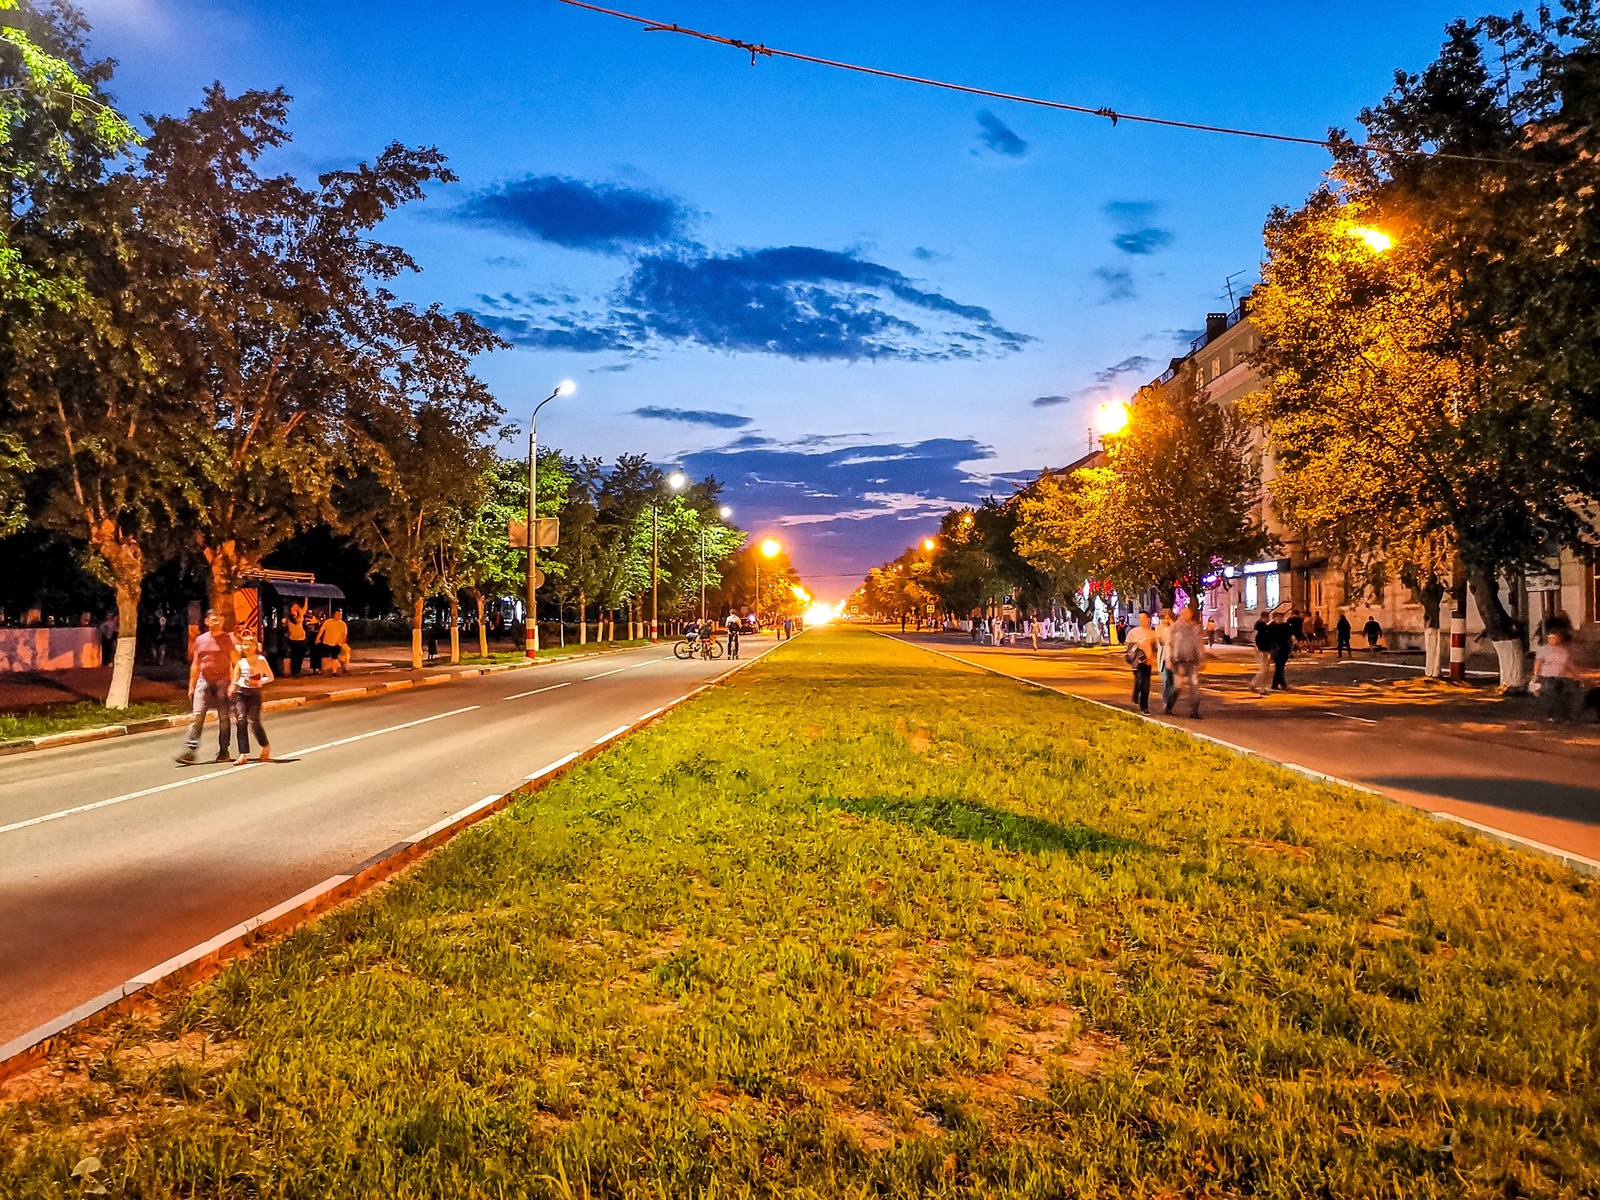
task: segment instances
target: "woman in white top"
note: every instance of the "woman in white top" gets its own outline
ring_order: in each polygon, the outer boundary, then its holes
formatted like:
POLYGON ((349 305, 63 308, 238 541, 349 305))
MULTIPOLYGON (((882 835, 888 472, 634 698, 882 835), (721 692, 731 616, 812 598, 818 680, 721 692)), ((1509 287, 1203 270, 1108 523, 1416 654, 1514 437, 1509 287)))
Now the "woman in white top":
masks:
POLYGON ((250 734, 252 729, 261 748, 259 761, 270 761, 270 747, 261 717, 262 688, 274 679, 266 659, 261 654, 258 640, 253 633, 245 632, 238 637, 240 654, 235 666, 231 689, 235 724, 240 753, 234 765, 244 765, 249 759, 250 734))

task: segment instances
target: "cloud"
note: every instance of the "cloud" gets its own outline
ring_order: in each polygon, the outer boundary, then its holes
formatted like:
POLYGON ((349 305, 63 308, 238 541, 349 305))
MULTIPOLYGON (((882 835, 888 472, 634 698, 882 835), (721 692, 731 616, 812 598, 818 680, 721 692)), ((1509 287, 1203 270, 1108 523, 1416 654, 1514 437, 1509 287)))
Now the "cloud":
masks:
POLYGON ((1154 360, 1144 355, 1132 355, 1115 364, 1096 372, 1094 378, 1099 384, 1110 384, 1123 375, 1140 372, 1156 364, 1154 360))
POLYGON ((1136 256, 1147 256, 1155 254, 1173 241, 1173 233, 1152 223, 1161 206, 1154 201, 1109 201, 1102 209, 1107 219, 1120 231, 1113 236, 1113 245, 1123 253, 1136 256))
POLYGON ((652 406, 647 406, 631 410, 631 415, 643 418, 728 429, 744 427, 754 422, 752 417, 719 411, 680 409, 652 406))
POLYGON ((1136 298, 1137 290, 1131 270, 1100 267, 1093 272, 1094 277, 1102 284, 1104 290, 1100 303, 1109 303, 1136 298))
POLYGON ((1006 157, 1019 158, 1027 156, 1029 144, 1021 138, 993 113, 985 109, 975 115, 980 128, 980 139, 989 151, 1006 157))
POLYGON ((1075 394, 1057 394, 1037 397, 1030 402, 1033 407, 1050 407, 1068 403, 1077 398, 1075 394))
POLYGON ((1119 250, 1131 255, 1152 255, 1172 241, 1173 235, 1167 230, 1151 227, 1118 234, 1113 237, 1113 243, 1119 250))
POLYGON ((679 200, 668 195, 618 184, 589 182, 561 176, 531 176, 476 193, 457 209, 458 218, 511 234, 570 248, 612 254, 629 254, 683 241, 694 214, 679 200))
POLYGON ((913 257, 922 262, 931 263, 939 263, 949 261, 951 256, 947 254, 922 246, 917 246, 911 252, 913 257))
POLYGON ((513 344, 540 349, 645 351, 665 344, 694 345, 722 351, 772 354, 799 360, 888 360, 929 361, 971 359, 1018 350, 1033 338, 1001 326, 989 311, 919 287, 904 274, 851 253, 798 245, 715 254, 692 248, 643 256, 610 296, 610 310, 603 315, 573 310, 550 314, 539 301, 518 306, 504 297, 484 298, 483 322, 513 344))

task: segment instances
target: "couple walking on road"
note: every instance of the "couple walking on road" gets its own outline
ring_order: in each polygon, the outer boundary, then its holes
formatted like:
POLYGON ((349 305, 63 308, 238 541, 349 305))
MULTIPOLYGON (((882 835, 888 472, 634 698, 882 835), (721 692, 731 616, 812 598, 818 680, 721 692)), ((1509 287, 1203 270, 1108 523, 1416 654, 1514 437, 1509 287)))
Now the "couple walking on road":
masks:
POLYGON ((1134 683, 1132 702, 1143 713, 1148 713, 1152 670, 1160 671, 1164 712, 1170 716, 1182 693, 1187 693, 1189 718, 1200 719, 1201 671, 1203 661, 1202 630, 1191 607, 1185 606, 1174 619, 1164 619, 1159 629, 1153 628, 1150 613, 1140 613, 1137 626, 1126 633, 1127 650, 1125 656, 1132 669, 1134 683))
POLYGON ((206 630, 196 640, 191 661, 189 692, 192 703, 192 718, 178 765, 194 764, 207 712, 217 712, 219 750, 215 762, 229 762, 233 729, 237 727, 240 754, 235 763, 241 765, 248 761, 252 731, 260 747, 260 761, 270 761, 271 752, 262 720, 262 689, 274 679, 254 634, 247 631, 235 636, 224 630, 224 618, 214 609, 206 615, 206 630))

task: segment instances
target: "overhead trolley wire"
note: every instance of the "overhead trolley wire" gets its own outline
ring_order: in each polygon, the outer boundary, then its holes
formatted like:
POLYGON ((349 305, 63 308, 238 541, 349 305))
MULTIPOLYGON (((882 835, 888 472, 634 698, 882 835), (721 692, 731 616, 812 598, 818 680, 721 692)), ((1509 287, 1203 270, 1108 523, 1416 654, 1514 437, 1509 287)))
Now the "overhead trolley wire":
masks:
POLYGON ((670 32, 734 48, 749 53, 753 67, 761 57, 788 59, 861 74, 994 99, 1108 119, 1114 127, 1123 121, 1184 130, 1332 149, 1337 145, 1372 154, 1518 165, 1528 165, 1509 159, 1401 148, 1375 143, 1335 142, 1331 139, 1308 137, 1123 112, 1105 106, 1093 107, 946 81, 826 58, 714 34, 578 0, 558 0, 563 4, 634 23, 648 32, 670 32))

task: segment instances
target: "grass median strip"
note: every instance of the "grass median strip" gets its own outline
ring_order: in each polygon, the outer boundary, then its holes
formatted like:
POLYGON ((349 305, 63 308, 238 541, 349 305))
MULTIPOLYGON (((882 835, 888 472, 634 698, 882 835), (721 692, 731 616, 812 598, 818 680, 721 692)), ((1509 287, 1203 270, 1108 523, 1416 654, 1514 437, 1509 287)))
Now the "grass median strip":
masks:
POLYGON ((1121 716, 856 631, 816 630, 455 841, 389 886, 8 1085, 0 1109, 0 1179, 9 1195, 57 1195, 85 1157, 112 1194, 639 1197, 830 1196, 1580 1196, 1600 1193, 1600 905, 1592 883, 1375 799, 1324 788, 1121 716))
POLYGON ((167 702, 138 702, 121 709, 109 709, 99 703, 91 701, 76 701, 11 712, 0 712, 0 742, 37 737, 89 728, 130 723, 187 711, 185 705, 167 702))

